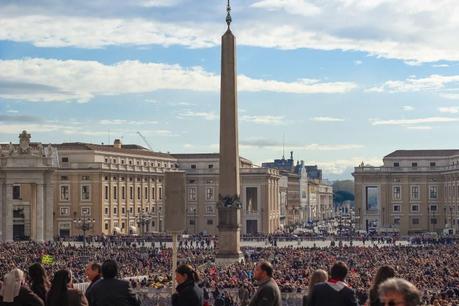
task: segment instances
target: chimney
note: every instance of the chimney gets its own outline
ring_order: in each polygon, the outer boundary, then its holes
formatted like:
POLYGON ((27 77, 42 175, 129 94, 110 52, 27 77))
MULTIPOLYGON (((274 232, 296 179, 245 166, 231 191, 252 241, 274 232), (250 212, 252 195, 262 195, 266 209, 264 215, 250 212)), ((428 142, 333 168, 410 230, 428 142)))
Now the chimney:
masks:
POLYGON ((290 151, 290 160, 293 160, 293 151, 290 151))
POLYGON ((116 148, 120 149, 122 148, 122 144, 120 139, 115 139, 114 142, 113 147, 116 148))

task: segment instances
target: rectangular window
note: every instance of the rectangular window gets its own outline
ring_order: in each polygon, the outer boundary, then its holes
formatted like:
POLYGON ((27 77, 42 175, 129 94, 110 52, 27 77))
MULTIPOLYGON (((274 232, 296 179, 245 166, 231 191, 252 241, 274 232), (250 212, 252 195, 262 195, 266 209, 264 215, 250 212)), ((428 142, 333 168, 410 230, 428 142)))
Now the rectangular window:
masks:
POLYGON ((400 200, 401 198, 401 187, 399 186, 393 186, 393 200, 400 200))
POLYGON ((412 225, 419 225, 419 218, 412 218, 412 225))
POLYGON ((258 210, 257 190, 257 188, 255 187, 247 187, 246 190, 246 211, 249 213, 257 212, 258 210))
POLYGON ((437 218, 432 218, 430 219, 431 223, 431 224, 436 225, 437 223, 437 218))
POLYGON ((107 224, 106 222, 104 226, 105 230, 108 230, 109 226, 108 222, 107 224))
POLYGON ((195 220, 194 219, 190 219, 189 222, 190 225, 195 225, 195 220))
POLYGON ((196 169, 196 165, 194 164, 192 164, 191 167, 191 169, 196 169))
POLYGON ((411 186, 411 200, 419 200, 419 186, 411 186))
POLYGON ((437 212, 437 205, 430 205, 430 211, 433 212, 437 212))
POLYGON ((88 185, 82 185, 81 188, 81 200, 90 200, 90 186, 88 185))
POLYGON ((213 225, 213 220, 211 219, 207 219, 207 225, 213 225))
POLYGON ((155 200, 155 189, 153 186, 151 190, 152 200, 155 200))
POLYGON ((400 205, 399 204, 395 204, 394 206, 393 204, 393 212, 400 212, 400 205))
POLYGON ((144 197, 147 201, 149 199, 148 192, 148 187, 144 187, 144 197))
POLYGON ((14 185, 12 188, 12 196, 13 200, 21 200, 21 189, 19 185, 14 185))
POLYGON ((69 162, 69 161, 68 157, 62 157, 62 159, 61 159, 63 163, 65 163, 69 162))
POLYGON ((67 185, 61 185, 60 188, 60 200, 63 201, 68 201, 69 199, 69 186, 67 185))
POLYGON ((206 200, 214 200, 214 189, 209 187, 207 188, 206 189, 206 200))
POLYGON ((109 199, 109 186, 104 186, 104 199, 107 200, 109 199))
POLYGON ((434 162, 430 162, 430 167, 435 167, 436 165, 436 163, 434 162))
POLYGON ((122 186, 121 189, 122 200, 125 200, 126 199, 125 194, 125 186, 122 186))
POLYGON ((116 215, 117 215, 117 211, 118 213, 117 208, 118 207, 114 207, 113 209, 113 213, 116 215))
POLYGON ((392 222, 396 225, 400 225, 400 218, 396 217, 398 218, 394 218, 394 222, 392 222))
POLYGON ((66 207, 61 207, 60 210, 60 215, 63 216, 69 216, 70 214, 70 208, 66 207))
POLYGON ((117 200, 117 188, 115 185, 113 188, 113 199, 116 200, 117 200))
POLYGON ((105 215, 108 215, 109 213, 109 208, 107 207, 105 207, 104 212, 105 215))
POLYGON ((133 200, 133 186, 131 186, 129 187, 130 193, 130 198, 129 196, 130 200, 133 200))
POLYGON ((208 167, 209 169, 213 169, 213 164, 209 164, 208 167))
POLYGON ((438 186, 429 186, 429 199, 437 199, 438 197, 438 186))
POLYGON ((91 211, 89 207, 83 207, 85 208, 81 208, 81 215, 87 215, 87 216, 91 215, 91 211))
POLYGON ((188 191, 188 200, 190 200, 195 201, 197 198, 197 188, 195 187, 191 188, 189 188, 188 191))
POLYGON ((68 180, 68 176, 61 176, 61 180, 67 181, 68 180))
POLYGON ((412 205, 411 208, 411 212, 419 212, 419 205, 415 204, 417 205, 412 205))
POLYGON ((393 166, 395 167, 399 167, 399 162, 394 162, 393 166))
POLYGON ((137 187, 137 199, 140 200, 141 200, 141 187, 137 187))
POLYGON ((158 194, 160 201, 162 198, 162 187, 159 187, 159 196, 158 194))
POLYGON ((412 162, 412 167, 417 167, 418 166, 417 162, 412 162))
POLYGON ((122 213, 124 216, 125 212, 125 207, 122 207, 122 213))

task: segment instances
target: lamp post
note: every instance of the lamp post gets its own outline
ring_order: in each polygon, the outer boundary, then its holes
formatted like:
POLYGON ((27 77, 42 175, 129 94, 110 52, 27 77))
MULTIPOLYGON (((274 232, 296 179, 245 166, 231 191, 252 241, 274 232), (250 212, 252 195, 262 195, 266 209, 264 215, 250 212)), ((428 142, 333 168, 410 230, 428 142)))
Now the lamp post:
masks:
POLYGON ((144 236, 144 229, 145 225, 149 224, 152 218, 151 216, 144 211, 144 209, 142 209, 141 213, 136 217, 136 221, 141 230, 141 235, 144 236))
MULTIPOLYGON (((83 233, 83 248, 86 253, 86 231, 87 231, 93 228, 95 223, 95 219, 89 217, 88 213, 83 213, 80 218, 76 219, 77 218, 73 219, 73 222, 76 228, 81 229, 83 233)), ((76 213, 73 214, 76 215, 76 213)))

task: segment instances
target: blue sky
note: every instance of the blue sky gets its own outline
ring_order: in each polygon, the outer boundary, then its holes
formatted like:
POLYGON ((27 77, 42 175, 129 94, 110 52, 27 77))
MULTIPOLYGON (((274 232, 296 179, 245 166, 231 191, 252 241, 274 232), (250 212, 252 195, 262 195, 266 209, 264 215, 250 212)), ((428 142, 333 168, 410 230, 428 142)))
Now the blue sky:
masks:
MULTIPOLYGON (((459 130, 459 59, 457 33, 459 26, 459 5, 453 0, 239 0, 232 2, 233 32, 237 38, 240 154, 258 164, 281 157, 283 138, 286 152, 293 150, 295 159, 320 166, 328 179, 349 178, 352 167, 362 162, 379 165, 383 156, 397 149, 437 149, 458 147, 454 136, 459 130)), ((0 142, 17 141, 17 135, 25 128, 31 133, 33 141, 57 143, 71 141, 107 143, 118 137, 125 143, 145 144, 136 132, 141 131, 155 150, 165 152, 218 152, 220 47, 220 37, 226 29, 226 1, 206 0, 122 0, 63 1, 1 0, 0 5, 0 142)))

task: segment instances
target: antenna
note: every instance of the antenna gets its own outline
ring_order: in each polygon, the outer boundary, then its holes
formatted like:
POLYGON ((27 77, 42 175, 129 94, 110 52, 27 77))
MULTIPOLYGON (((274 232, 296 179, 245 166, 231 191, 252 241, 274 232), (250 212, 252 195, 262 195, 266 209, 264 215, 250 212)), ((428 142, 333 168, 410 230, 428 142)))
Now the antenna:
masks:
POLYGON ((283 134, 283 143, 282 145, 283 149, 283 153, 282 158, 284 161, 285 157, 285 131, 283 134))

